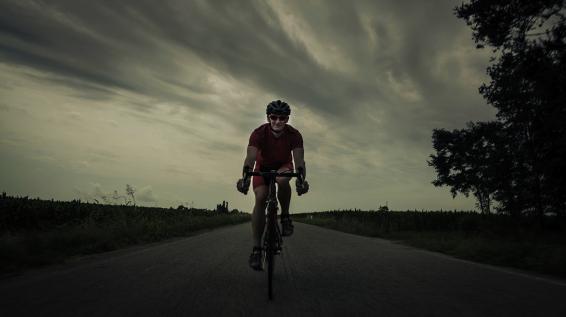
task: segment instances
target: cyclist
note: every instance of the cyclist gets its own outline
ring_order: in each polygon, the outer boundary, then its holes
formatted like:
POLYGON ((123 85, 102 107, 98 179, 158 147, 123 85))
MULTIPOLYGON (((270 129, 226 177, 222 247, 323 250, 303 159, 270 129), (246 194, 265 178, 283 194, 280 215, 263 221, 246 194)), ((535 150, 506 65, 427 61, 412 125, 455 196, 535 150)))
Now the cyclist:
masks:
MULTIPOLYGON (((245 176, 246 172, 251 170, 255 163, 254 171, 263 171, 276 170, 280 172, 290 172, 294 171, 293 158, 298 171, 302 174, 304 180, 306 173, 304 158, 303 139, 299 131, 287 124, 291 110, 288 104, 279 100, 267 104, 266 113, 268 122, 255 129, 250 136, 243 168, 243 178, 237 181, 237 189, 247 195, 250 183, 250 178, 245 176)), ((255 203, 252 216, 253 249, 249 259, 249 265, 255 270, 262 270, 262 252, 261 239, 265 225, 265 212, 268 189, 262 176, 253 176, 252 180, 255 197, 255 203)), ((281 207, 281 223, 283 236, 289 236, 293 234, 294 227, 289 215, 289 209, 291 194, 291 189, 289 183, 291 177, 278 177, 276 181, 278 185, 277 197, 281 207)), ((300 182, 297 177, 296 184, 296 190, 299 195, 306 193, 309 189, 307 181, 300 182)))

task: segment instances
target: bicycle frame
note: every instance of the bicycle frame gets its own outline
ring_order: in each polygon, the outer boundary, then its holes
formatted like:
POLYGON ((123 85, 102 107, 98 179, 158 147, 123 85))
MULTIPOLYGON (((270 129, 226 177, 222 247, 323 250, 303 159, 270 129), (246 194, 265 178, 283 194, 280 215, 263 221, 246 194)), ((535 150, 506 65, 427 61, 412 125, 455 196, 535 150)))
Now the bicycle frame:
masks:
POLYGON ((269 189, 266 205, 266 226, 263 238, 263 246, 268 269, 268 296, 271 301, 273 298, 273 276, 275 261, 275 255, 281 253, 281 246, 283 242, 281 232, 277 220, 278 201, 276 195, 276 177, 298 177, 302 180, 302 174, 289 172, 280 172, 273 170, 274 171, 262 172, 247 172, 245 176, 259 176, 264 177, 266 183, 269 189))

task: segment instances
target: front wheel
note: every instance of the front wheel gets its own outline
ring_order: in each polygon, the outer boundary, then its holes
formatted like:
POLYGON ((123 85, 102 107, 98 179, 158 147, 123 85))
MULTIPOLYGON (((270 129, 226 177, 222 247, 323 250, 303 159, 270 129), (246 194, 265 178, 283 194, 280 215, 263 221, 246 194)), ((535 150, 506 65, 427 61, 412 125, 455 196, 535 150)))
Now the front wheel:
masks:
POLYGON ((273 300, 273 281, 274 263, 275 263, 274 259, 275 255, 274 250, 271 248, 267 250, 267 255, 268 277, 268 294, 269 300, 273 300))
POLYGON ((266 259, 268 271, 268 296, 271 301, 273 298, 273 277, 275 261, 275 257, 277 250, 277 219, 277 206, 270 206, 268 213, 267 235, 266 252, 266 259))

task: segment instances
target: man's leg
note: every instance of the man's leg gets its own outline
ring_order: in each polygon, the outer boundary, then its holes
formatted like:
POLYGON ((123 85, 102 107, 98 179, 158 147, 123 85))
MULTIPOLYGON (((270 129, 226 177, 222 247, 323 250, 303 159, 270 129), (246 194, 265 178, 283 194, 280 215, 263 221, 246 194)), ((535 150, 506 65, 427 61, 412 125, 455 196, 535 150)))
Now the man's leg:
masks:
POLYGON ((291 195, 291 187, 287 177, 287 181, 284 181, 278 182, 278 198, 281 208, 281 217, 284 217, 289 216, 289 211, 291 195))
MULTIPOLYGON (((291 195, 290 177, 279 177, 276 179, 278 186, 278 190, 277 194, 279 203, 281 207, 281 217, 289 217, 289 211, 291 195)), ((283 167, 279 169, 279 173, 280 172, 290 171, 288 167, 283 167)))
POLYGON ((289 210, 291 194, 291 188, 289 183, 290 177, 281 177, 277 179, 278 185, 278 199, 281 206, 281 220, 282 236, 291 236, 294 230, 293 227, 292 222, 289 216, 289 210))
POLYGON ((254 247, 261 247, 261 240, 263 233, 265 225, 265 211, 267 195, 267 185, 260 185, 254 189, 255 199, 255 203, 252 216, 252 229, 253 235, 254 247))

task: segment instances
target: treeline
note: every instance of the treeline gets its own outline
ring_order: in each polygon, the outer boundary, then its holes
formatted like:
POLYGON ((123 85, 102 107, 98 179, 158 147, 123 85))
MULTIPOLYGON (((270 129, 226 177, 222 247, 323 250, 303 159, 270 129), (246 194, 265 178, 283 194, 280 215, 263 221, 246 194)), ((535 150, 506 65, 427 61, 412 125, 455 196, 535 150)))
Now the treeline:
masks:
POLYGON ((437 179, 432 182, 436 186, 449 186, 453 196, 473 194, 477 201, 477 205, 483 213, 498 212, 518 218, 525 217, 540 223, 548 219, 544 215, 555 215, 558 221, 566 216, 566 132, 566 30, 565 1, 539 1, 517 0, 506 1, 472 0, 455 8, 456 16, 466 21, 473 31, 473 37, 479 48, 488 47, 493 48, 492 64, 486 69, 491 81, 478 89, 488 103, 497 109, 496 120, 489 122, 469 122, 466 128, 453 130, 435 129, 432 135, 435 152, 428 164, 436 169, 437 179))

